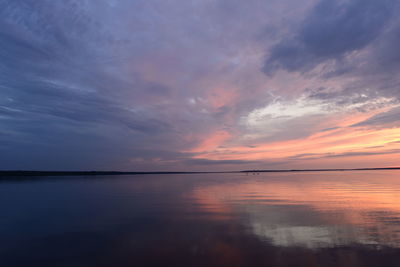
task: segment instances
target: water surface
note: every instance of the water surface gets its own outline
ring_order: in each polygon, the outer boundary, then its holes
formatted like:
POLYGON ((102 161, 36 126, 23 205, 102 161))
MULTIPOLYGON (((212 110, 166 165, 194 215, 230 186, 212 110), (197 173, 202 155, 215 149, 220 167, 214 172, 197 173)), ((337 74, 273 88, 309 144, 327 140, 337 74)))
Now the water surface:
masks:
POLYGON ((375 171, 287 173, 237 174, 194 174, 64 177, 41 177, 6 179, 0 180, 0 266, 196 266, 400 266, 400 170, 375 171))

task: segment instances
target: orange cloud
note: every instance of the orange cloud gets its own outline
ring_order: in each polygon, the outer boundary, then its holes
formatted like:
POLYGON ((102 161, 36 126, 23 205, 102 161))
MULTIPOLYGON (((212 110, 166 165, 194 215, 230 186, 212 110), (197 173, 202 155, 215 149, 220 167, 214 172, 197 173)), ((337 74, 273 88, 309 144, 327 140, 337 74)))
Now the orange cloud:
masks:
POLYGON ((227 132, 222 130, 221 130, 214 132, 207 137, 206 136, 205 140, 198 145, 192 149, 187 152, 195 153, 198 153, 206 151, 211 151, 216 149, 221 145, 228 139, 232 136, 227 132))
POLYGON ((294 140, 260 143, 250 147, 241 145, 234 145, 234 137, 225 131, 219 131, 206 138, 204 142, 196 147, 190 152, 200 153, 194 157, 212 160, 255 160, 259 161, 266 160, 286 160, 295 158, 312 159, 316 161, 325 156, 338 163, 346 157, 354 160, 363 156, 376 157, 380 154, 392 154, 386 157, 393 157, 393 151, 400 148, 400 143, 397 142, 400 136, 400 128, 374 129, 351 127, 351 125, 364 120, 374 115, 377 111, 368 113, 357 113, 342 120, 335 117, 329 119, 333 126, 331 130, 321 131, 304 138, 294 140), (229 138, 233 141, 223 147, 219 146, 229 138))

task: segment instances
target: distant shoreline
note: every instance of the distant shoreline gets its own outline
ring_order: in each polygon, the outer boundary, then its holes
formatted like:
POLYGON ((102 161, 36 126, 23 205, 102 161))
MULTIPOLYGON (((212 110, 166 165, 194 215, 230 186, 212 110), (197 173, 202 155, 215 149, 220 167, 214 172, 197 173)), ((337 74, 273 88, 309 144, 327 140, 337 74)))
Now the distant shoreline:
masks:
POLYGON ((230 171, 218 171, 200 172, 202 171, 194 172, 196 171, 191 172, 175 171, 176 172, 168 171, 142 172, 131 172, 109 171, 22 171, 18 170, 4 171, 0 171, 0 177, 11 176, 81 176, 112 175, 136 175, 159 174, 192 174, 233 173, 251 173, 284 172, 321 172, 344 171, 351 171, 384 170, 400 170, 400 167, 387 167, 385 168, 353 168, 349 169, 345 168, 339 169, 290 169, 268 170, 252 170, 230 171))

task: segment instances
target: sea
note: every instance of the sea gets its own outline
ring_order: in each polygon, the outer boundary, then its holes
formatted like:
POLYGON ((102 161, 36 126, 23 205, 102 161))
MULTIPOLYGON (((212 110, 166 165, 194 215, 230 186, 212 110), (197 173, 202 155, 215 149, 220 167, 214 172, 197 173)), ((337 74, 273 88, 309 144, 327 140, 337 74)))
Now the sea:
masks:
POLYGON ((151 266, 319 266, 323 267, 336 266, 400 266, 400 170, 367 170, 363 171, 294 172, 271 173, 155 174, 127 175, 4 177, 0 181, 0 267, 32 267, 151 266))

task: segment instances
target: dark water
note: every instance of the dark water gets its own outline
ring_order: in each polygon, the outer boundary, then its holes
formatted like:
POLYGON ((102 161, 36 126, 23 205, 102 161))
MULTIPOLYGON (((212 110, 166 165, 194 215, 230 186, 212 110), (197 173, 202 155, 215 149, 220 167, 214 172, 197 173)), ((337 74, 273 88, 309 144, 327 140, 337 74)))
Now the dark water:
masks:
POLYGON ((0 181, 0 267, 27 266, 180 266, 400 266, 400 171, 359 171, 354 172, 273 173, 256 175, 232 174, 146 175, 141 176, 55 177, 26 179, 21 181, 5 180, 0 181))

